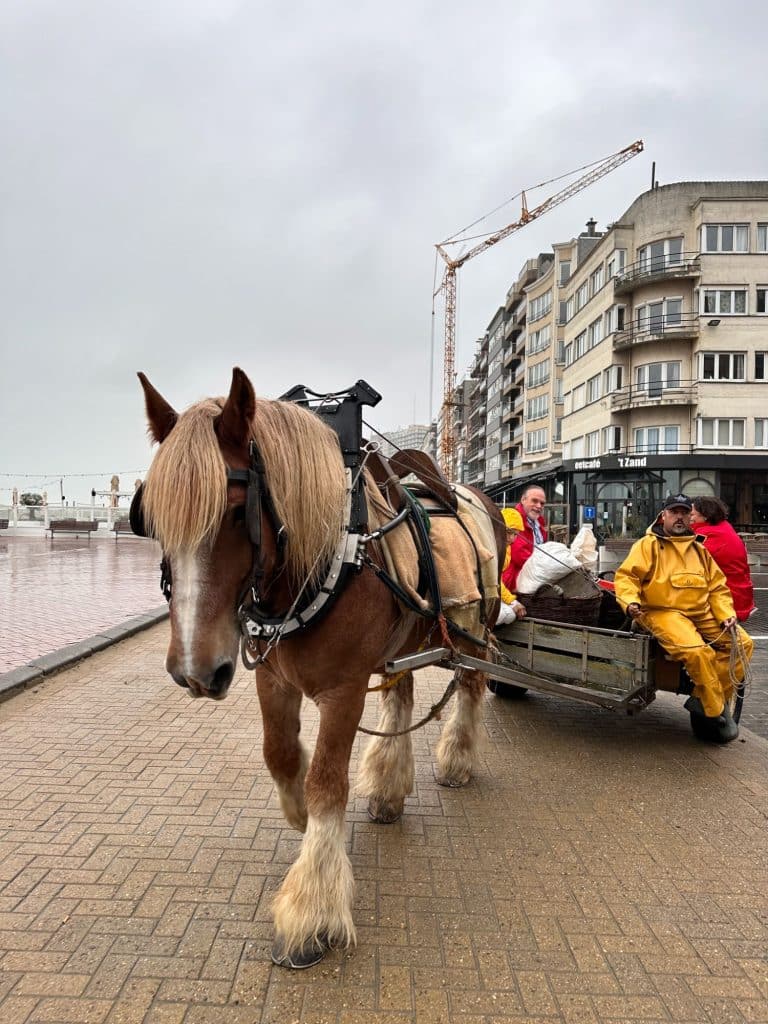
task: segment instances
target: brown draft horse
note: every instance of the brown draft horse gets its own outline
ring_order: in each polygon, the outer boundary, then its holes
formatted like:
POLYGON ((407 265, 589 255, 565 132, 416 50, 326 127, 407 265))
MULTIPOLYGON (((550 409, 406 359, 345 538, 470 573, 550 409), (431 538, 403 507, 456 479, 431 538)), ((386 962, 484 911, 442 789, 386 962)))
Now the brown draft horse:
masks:
MULTIPOLYGON (((203 400, 179 415, 141 373, 150 433, 159 446, 146 478, 141 501, 146 529, 160 541, 172 579, 171 634, 165 668, 190 696, 223 700, 234 675, 241 635, 237 611, 257 558, 260 565, 259 601, 280 613, 290 608, 301 584, 322 578, 345 529, 344 512, 348 483, 336 434, 311 411, 291 402, 257 399, 248 377, 235 367, 229 397, 203 400), (258 548, 249 534, 245 513, 246 487, 231 471, 247 469, 252 439, 261 453, 273 514, 263 516, 258 548)), ((281 884, 273 905, 275 932, 273 962, 298 969, 316 963, 328 948, 354 943, 352 868, 344 844, 350 753, 363 710, 370 675, 383 671, 385 660, 401 653, 413 653, 436 626, 403 608, 375 573, 364 567, 351 576, 332 608, 320 621, 282 638, 255 671, 256 684, 263 717, 264 756, 289 824, 304 833, 300 854, 281 884), (319 733, 311 759, 300 741, 300 704, 306 695, 319 707, 319 733)), ((399 817, 414 780, 411 740, 407 734, 371 740, 365 752, 356 792, 368 797, 372 820, 389 823, 399 817)), ((460 787, 470 779, 486 677, 481 672, 461 670, 454 705, 436 748, 438 783, 460 787)), ((413 704, 413 677, 409 672, 381 695, 380 731, 391 733, 409 728, 413 704)), ((497 509, 483 494, 475 493, 492 520, 498 558, 503 553, 504 527, 497 509)), ((381 553, 373 542, 367 548, 381 566, 381 553)), ((483 649, 471 646, 471 654, 483 658, 483 649)))

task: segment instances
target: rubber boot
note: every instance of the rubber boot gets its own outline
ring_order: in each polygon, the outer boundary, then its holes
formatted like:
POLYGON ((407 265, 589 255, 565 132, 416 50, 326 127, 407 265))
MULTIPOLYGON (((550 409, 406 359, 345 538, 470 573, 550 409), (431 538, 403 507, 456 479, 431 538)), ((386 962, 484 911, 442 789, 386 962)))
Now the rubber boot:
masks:
POLYGON ((695 736, 703 741, 722 744, 730 742, 736 739, 739 733, 738 726, 727 707, 717 716, 706 716, 699 698, 691 695, 685 703, 685 707, 690 713, 692 730, 695 736))

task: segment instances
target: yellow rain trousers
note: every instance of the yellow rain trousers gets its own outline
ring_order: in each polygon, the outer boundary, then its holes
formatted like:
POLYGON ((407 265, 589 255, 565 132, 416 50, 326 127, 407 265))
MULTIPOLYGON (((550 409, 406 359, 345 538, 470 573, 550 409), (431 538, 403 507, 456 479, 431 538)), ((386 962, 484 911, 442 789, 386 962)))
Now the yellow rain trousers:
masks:
MULTIPOLYGON (((624 610, 632 603, 637 603, 645 614, 640 623, 651 631, 672 658, 683 663, 694 684, 694 695, 698 697, 707 717, 719 716, 733 692, 729 669, 731 636, 726 632, 714 647, 705 645, 721 633, 723 621, 735 615, 732 599, 723 573, 693 533, 667 537, 659 523, 654 523, 634 545, 615 575, 615 595, 624 610)), ((737 628, 746 659, 752 659, 753 641, 743 629, 737 628)), ((737 660, 736 677, 741 681, 743 677, 743 666, 737 660)))

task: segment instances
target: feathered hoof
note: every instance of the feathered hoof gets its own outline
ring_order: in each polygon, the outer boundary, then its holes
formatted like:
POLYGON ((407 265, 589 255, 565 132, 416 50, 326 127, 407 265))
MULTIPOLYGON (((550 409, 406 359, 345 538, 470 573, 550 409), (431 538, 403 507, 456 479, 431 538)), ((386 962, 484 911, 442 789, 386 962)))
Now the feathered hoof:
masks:
POLYGON ((461 788, 469 782, 471 777, 471 772, 468 772, 459 776, 452 776, 440 775, 436 776, 436 781, 438 785, 447 788, 461 788))
POLYGON ((371 821, 380 824, 391 824, 396 822, 402 817, 403 809, 403 803, 397 804, 388 802, 382 798, 371 797, 368 804, 367 812, 371 821))
POLYGON ((301 947, 284 952, 284 943, 278 938, 274 941, 271 952, 271 961, 277 966, 283 967, 294 970, 302 970, 314 966, 322 960, 329 947, 326 935, 321 935, 316 939, 311 939, 305 942, 301 947))

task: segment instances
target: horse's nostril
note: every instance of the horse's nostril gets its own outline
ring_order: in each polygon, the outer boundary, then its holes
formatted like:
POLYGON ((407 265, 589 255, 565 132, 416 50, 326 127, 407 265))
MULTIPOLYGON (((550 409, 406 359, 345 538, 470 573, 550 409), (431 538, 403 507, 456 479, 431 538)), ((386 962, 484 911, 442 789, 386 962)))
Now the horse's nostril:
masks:
POLYGON ((216 692, 227 687, 231 682, 234 675, 234 664, 228 660, 221 664, 214 672, 210 687, 212 691, 216 692))
POLYGON ((171 673, 173 679, 176 684, 180 686, 185 688, 189 688, 189 684, 184 676, 176 673, 171 673))

